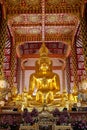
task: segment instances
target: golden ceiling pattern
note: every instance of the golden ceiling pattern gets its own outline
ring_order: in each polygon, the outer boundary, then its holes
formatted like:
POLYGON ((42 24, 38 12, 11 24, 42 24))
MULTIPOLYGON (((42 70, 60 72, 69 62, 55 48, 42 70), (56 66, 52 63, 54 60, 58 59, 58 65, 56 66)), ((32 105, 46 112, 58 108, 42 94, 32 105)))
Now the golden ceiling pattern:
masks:
POLYGON ((81 0, 47 0, 46 2, 50 5, 55 5, 55 6, 61 3, 74 4, 79 4, 83 1, 81 0))
MULTIPOLYGON (((70 32, 70 36, 69 37, 75 33, 79 23, 79 17, 81 14, 81 2, 83 2, 83 0, 69 0, 71 1, 65 0, 48 0, 44 1, 44 34, 46 38, 45 40, 49 41, 53 39, 55 41, 56 38, 57 41, 59 36, 59 41, 63 39, 64 42, 63 35, 66 35, 65 42, 67 38, 68 40, 68 36, 70 32), (55 35, 53 36, 54 38, 51 38, 51 34, 55 35), (72 7, 76 6, 75 11, 72 7), (57 34, 58 36, 58 37, 56 36, 57 34), (51 8, 52 5, 52 10, 51 8), (56 6, 57 8, 54 7, 56 6), (60 9, 62 8, 63 10, 60 9), (56 13, 55 11, 56 8, 56 13), (61 3, 61 7, 60 5, 61 3)), ((43 30, 43 21, 42 19, 43 15, 42 11, 43 5, 43 1, 39 0, 15 0, 9 1, 11 0, 6 0, 6 9, 8 17, 8 21, 12 21, 10 25, 9 23, 9 28, 13 30, 13 32, 17 37, 16 33, 20 35, 25 35, 25 37, 22 41, 19 37, 16 38, 19 39, 18 42, 25 42, 29 40, 29 38, 26 38, 26 34, 30 36, 31 35, 33 34, 32 38, 30 38, 36 41, 41 41, 41 37, 39 40, 34 35, 38 35, 40 33, 41 33, 40 35, 44 35, 42 34, 43 30), (34 39, 33 37, 34 36, 34 39)), ((73 38, 72 36, 71 40, 71 42, 73 38)))
MULTIPOLYGON (((45 23, 48 24, 48 23, 51 24, 71 24, 72 25, 73 24, 74 26, 77 21, 78 23, 78 17, 74 15, 65 14, 61 13, 62 14, 45 14, 45 23)), ((34 23, 40 24, 42 19, 42 15, 40 14, 35 15, 37 14, 23 14, 13 17, 12 21, 13 25, 17 24, 21 24, 21 23, 26 24, 30 23, 28 24, 34 24, 32 23, 36 24, 34 23)))
MULTIPOLYGON (((73 39, 77 30, 80 20, 80 16, 82 15, 84 2, 83 0, 6 0, 5 7, 6 5, 6 11, 8 19, 8 24, 9 28, 12 33, 12 35, 15 39, 16 45, 20 45, 25 43, 34 42, 32 43, 40 42, 40 44, 43 40, 47 43, 48 42, 62 42, 66 47, 66 45, 70 45, 73 43, 73 39)), ((68 56, 70 52, 70 46, 68 46, 68 49, 64 49, 67 54, 66 55, 68 56)))

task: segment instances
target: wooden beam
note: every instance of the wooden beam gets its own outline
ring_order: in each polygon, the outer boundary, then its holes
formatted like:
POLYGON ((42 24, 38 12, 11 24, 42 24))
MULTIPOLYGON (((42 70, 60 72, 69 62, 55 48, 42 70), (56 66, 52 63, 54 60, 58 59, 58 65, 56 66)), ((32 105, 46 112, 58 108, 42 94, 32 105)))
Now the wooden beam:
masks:
MULTIPOLYGON (((23 66, 22 69, 27 70, 35 70, 35 66, 23 66)), ((63 68, 63 66, 53 66, 52 69, 55 70, 62 70, 63 68)))
MULTIPOLYGON (((22 60, 32 58, 39 58, 41 56, 38 54, 27 54, 26 56, 26 54, 21 57, 22 60)), ((63 54, 48 54, 48 57, 53 58, 57 58, 65 60, 66 58, 67 57, 63 54)))

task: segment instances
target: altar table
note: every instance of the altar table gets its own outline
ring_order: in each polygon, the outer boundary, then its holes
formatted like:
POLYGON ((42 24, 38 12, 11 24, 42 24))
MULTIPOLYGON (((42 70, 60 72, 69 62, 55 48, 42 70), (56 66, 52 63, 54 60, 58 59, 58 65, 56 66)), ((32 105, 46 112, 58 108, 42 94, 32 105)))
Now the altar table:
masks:
POLYGON ((35 125, 31 125, 33 126, 20 126, 19 130, 37 130, 35 125))
MULTIPOLYGON (((54 125, 53 130, 73 130, 71 126, 59 125, 54 125)), ((40 130, 36 128, 37 127, 31 126, 20 126, 20 129, 18 130, 40 130)))
POLYGON ((73 130, 71 126, 59 125, 55 125, 54 128, 54 130, 73 130))

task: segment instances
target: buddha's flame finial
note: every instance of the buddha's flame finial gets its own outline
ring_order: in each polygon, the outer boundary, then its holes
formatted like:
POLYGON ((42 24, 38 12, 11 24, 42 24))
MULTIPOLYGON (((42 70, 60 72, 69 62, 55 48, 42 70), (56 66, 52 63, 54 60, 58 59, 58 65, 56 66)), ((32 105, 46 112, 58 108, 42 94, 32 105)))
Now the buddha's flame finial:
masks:
POLYGON ((41 62, 48 63, 50 65, 52 65, 52 62, 48 56, 49 51, 48 50, 48 49, 45 44, 44 42, 43 42, 40 49, 39 50, 40 57, 36 62, 36 64, 39 64, 40 66, 41 62))
POLYGON ((43 42, 39 51, 40 56, 43 57, 48 55, 48 49, 45 44, 44 42, 43 42))

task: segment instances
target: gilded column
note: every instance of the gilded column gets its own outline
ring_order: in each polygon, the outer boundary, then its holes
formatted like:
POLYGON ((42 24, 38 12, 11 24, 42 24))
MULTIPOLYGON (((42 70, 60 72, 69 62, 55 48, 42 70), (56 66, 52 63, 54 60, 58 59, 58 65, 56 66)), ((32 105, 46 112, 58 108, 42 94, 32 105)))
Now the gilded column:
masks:
POLYGON ((65 70, 62 70, 62 88, 64 92, 66 90, 65 81, 65 70))
POLYGON ((3 18, 2 18, 0 26, 0 80, 3 76, 4 79, 3 65, 4 61, 4 52, 6 39, 6 34, 7 30, 6 32, 7 26, 7 19, 3 18))
POLYGON ((20 78, 21 72, 21 61, 18 57, 17 64, 17 87, 19 92, 20 88, 20 82, 21 76, 20 78))
POLYGON ((67 86, 67 90, 69 94, 70 92, 71 87, 70 84, 70 59, 68 57, 66 60, 66 76, 67 86))
POLYGON ((77 74, 78 71, 77 66, 78 68, 77 57, 76 51, 76 47, 75 43, 76 44, 74 39, 74 42, 71 47, 72 59, 72 68, 73 76, 74 80, 73 78, 74 82, 74 85, 78 87, 78 72, 77 74))
MULTIPOLYGON (((87 15, 86 17, 87 14, 83 14, 85 15, 81 18, 81 29, 82 35, 82 39, 83 45, 82 43, 83 47, 83 52, 84 58, 84 62, 86 74, 87 77, 87 15)), ((87 13, 87 11, 84 12, 87 13)))
POLYGON ((13 39, 12 37, 12 42, 11 51, 11 55, 10 68, 10 72, 11 70, 10 75, 10 87, 13 87, 14 85, 14 79, 15 73, 16 59, 16 44, 14 44, 13 39))
POLYGON ((25 87, 24 84, 25 86, 25 70, 22 69, 22 90, 20 91, 23 91, 25 87))

